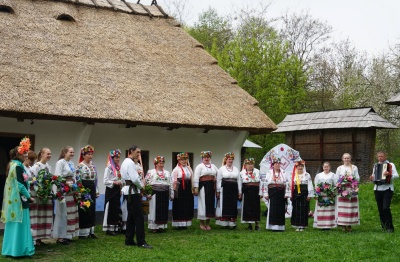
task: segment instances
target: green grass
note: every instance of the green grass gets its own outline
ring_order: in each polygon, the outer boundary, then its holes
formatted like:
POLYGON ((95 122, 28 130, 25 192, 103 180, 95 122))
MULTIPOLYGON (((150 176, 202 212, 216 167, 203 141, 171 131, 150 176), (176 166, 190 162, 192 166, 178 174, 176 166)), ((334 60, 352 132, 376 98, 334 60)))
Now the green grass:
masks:
MULTIPOLYGON (((239 223, 237 230, 226 230, 214 225, 212 220, 212 231, 203 231, 199 229, 198 221, 194 219, 194 225, 188 230, 180 231, 169 228, 166 233, 160 234, 146 233, 146 241, 155 247, 151 250, 142 249, 135 247, 128 247, 124 245, 124 236, 111 237, 104 234, 100 227, 96 228, 99 239, 76 240, 70 246, 63 246, 55 244, 38 247, 32 261, 253 261, 392 261, 400 261, 400 226, 399 222, 400 194, 395 194, 392 204, 392 211, 396 232, 391 234, 381 232, 372 184, 366 184, 360 186, 360 203, 361 225, 354 227, 353 233, 345 233, 338 229, 327 231, 321 231, 312 228, 312 219, 308 220, 310 227, 304 232, 295 232, 287 218, 286 232, 271 232, 265 230, 265 217, 262 217, 261 225, 262 230, 258 232, 246 230, 247 226, 239 223)), ((0 261, 13 261, 13 259, 0 257, 0 261)), ((396 188, 400 188, 400 183, 396 180, 396 188)), ((312 209, 316 206, 313 200, 312 209)), ((21 259, 18 261, 24 261, 29 259, 21 259)), ((265 210, 264 204, 261 210, 265 210)))

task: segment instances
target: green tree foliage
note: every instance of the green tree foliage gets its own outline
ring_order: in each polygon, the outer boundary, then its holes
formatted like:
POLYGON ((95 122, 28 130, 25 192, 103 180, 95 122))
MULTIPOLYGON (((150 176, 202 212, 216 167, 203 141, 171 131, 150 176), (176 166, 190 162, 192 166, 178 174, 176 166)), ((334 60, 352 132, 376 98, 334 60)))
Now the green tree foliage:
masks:
MULTIPOLYGON (((300 61, 296 55, 289 52, 289 45, 278 36, 276 32, 263 17, 247 16, 239 21, 236 30, 225 28, 230 24, 224 22, 225 20, 219 17, 214 10, 211 9, 200 15, 199 22, 193 28, 188 30, 191 35, 204 45, 206 49, 219 61, 219 65, 238 81, 239 85, 259 101, 259 107, 276 123, 282 121, 286 115, 301 111, 305 95, 304 86, 308 77, 302 69, 300 61), (229 37, 224 33, 219 32, 231 32, 229 37)), ((257 160, 261 160, 262 156, 272 147, 284 141, 284 135, 268 135, 254 136, 249 139, 263 146, 263 150, 256 150, 251 152, 253 157, 257 152, 257 160)))

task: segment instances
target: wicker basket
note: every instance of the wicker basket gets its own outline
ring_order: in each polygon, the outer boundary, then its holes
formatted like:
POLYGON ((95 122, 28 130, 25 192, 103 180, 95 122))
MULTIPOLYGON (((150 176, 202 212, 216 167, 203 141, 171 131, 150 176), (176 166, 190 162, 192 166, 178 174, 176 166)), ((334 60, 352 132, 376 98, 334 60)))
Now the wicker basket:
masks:
POLYGON ((142 200, 142 207, 143 215, 148 215, 149 213, 149 205, 150 201, 148 200, 142 200))

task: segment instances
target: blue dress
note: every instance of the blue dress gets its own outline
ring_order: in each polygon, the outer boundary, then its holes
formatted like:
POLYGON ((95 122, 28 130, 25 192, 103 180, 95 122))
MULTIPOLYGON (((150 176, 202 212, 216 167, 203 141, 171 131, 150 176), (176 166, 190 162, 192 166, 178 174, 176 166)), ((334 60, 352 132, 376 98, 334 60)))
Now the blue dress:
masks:
POLYGON ((10 170, 8 175, 4 192, 4 199, 2 213, 2 220, 5 224, 4 234, 2 248, 2 255, 15 257, 32 256, 35 251, 31 230, 29 208, 29 204, 28 200, 30 196, 28 189, 28 182, 24 180, 24 169, 21 161, 17 160, 12 160, 10 164, 10 170))

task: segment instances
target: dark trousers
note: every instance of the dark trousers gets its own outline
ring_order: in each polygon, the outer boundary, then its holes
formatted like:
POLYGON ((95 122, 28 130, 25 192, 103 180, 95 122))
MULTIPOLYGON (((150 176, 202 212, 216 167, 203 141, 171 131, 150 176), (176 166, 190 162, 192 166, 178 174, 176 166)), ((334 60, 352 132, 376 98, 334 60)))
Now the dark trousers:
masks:
POLYGON ((393 224, 392 221, 392 216, 390 206, 393 195, 393 191, 390 189, 388 189, 384 191, 374 191, 379 213, 381 223, 383 231, 384 230, 394 230, 393 224))
POLYGON ((130 202, 127 195, 124 195, 124 198, 127 202, 127 206, 128 214, 126 227, 125 244, 129 244, 133 243, 133 239, 136 232, 136 239, 139 246, 144 244, 145 242, 144 220, 142 208, 141 195, 139 194, 132 194, 130 197, 130 202))

